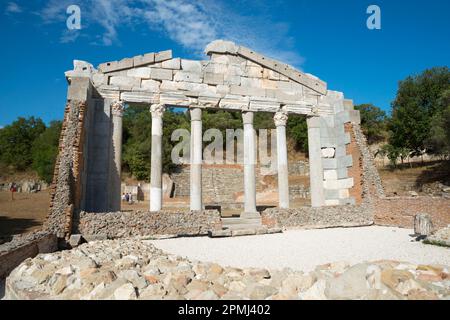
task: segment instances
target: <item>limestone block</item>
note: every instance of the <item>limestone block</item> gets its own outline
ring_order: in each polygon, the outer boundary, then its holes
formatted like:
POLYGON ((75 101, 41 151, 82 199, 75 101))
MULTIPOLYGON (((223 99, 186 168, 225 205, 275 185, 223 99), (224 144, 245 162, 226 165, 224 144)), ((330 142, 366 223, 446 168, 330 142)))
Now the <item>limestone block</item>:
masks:
POLYGON ((218 97, 198 96, 198 104, 201 106, 211 108, 216 108, 219 104, 220 98, 218 97))
POLYGON ((186 95, 178 93, 161 93, 160 96, 160 103, 163 104, 172 105, 189 106, 190 104, 190 100, 186 95))
POLYGON ((222 95, 228 94, 230 90, 229 86, 225 85, 217 85, 216 90, 217 93, 220 94, 224 94, 222 95))
POLYGON ((342 157, 336 158, 337 160, 337 168, 342 168, 351 167, 353 164, 353 160, 351 155, 347 155, 342 157))
POLYGON ((206 72, 215 73, 225 74, 228 70, 228 65, 224 64, 214 63, 210 63, 205 67, 204 71, 206 72))
POLYGON ((343 101, 344 106, 344 110, 349 111, 354 110, 354 107, 353 100, 349 99, 344 99, 344 103, 343 101))
POLYGON ((165 69, 159 68, 151 68, 151 72, 150 75, 151 79, 160 80, 172 80, 173 78, 173 74, 172 70, 165 69))
POLYGON ((351 142, 351 138, 349 133, 345 133, 344 135, 341 135, 336 138, 336 143, 339 145, 345 145, 350 143, 351 142))
POLYGON ((327 169, 337 169, 337 159, 333 158, 322 158, 322 165, 324 170, 327 169))
POLYGON ((348 170, 345 166, 345 168, 339 168, 336 170, 337 174, 337 179, 341 179, 349 177, 348 176, 348 170))
POLYGON ((263 78, 266 79, 278 81, 280 80, 280 74, 272 70, 267 68, 263 68, 263 78))
POLYGON ((121 88, 122 89, 130 89, 135 86, 139 86, 141 80, 138 78, 131 77, 117 76, 113 76, 111 77, 110 78, 110 85, 117 86, 121 88))
POLYGON ((325 201, 325 205, 328 206, 336 206, 340 204, 340 201, 336 199, 326 199, 325 201))
POLYGON ((167 60, 162 62, 162 68, 168 69, 179 70, 181 67, 181 59, 179 58, 175 58, 173 59, 167 60))
POLYGON ((349 196, 349 190, 347 189, 341 189, 337 192, 339 192, 339 199, 344 199, 349 198, 350 194, 349 196))
POLYGON ((153 64, 155 60, 155 53, 148 53, 146 54, 133 57, 133 61, 134 67, 137 67, 150 64, 153 64))
POLYGON ((324 179, 327 180, 337 180, 338 178, 338 174, 337 170, 324 170, 324 179))
POLYGON ((158 103, 159 101, 159 95, 158 93, 150 92, 139 92, 133 91, 135 92, 122 92, 120 95, 120 99, 127 102, 146 103, 158 103))
POLYGON ((262 80, 258 78, 255 78, 241 77, 241 86, 246 87, 250 87, 261 88, 261 86, 262 80))
POLYGON ((255 111, 259 111, 276 112, 280 109, 280 104, 276 102, 272 101, 252 100, 251 98, 250 103, 250 109, 255 111))
POLYGON ((234 95, 227 95, 222 99, 220 100, 219 105, 220 108, 236 110, 241 110, 249 107, 250 102, 248 98, 238 96, 234 95))
POLYGON ((336 122, 340 124, 344 124, 345 123, 350 122, 350 115, 348 111, 341 111, 335 115, 336 122))
POLYGON ((323 182, 325 190, 326 189, 347 189, 353 187, 354 183, 353 178, 345 178, 347 179, 328 180, 326 180, 323 182))
POLYGON ((321 149, 322 151, 322 157, 327 158, 333 158, 335 155, 335 148, 323 148, 321 149))
POLYGON ((262 79, 260 83, 261 83, 261 87, 265 89, 277 89, 278 83, 278 81, 268 80, 270 79, 262 79))
POLYGON ((126 58, 119 61, 115 61, 103 63, 99 65, 98 69, 102 72, 105 73, 119 70, 128 69, 133 67, 133 58, 126 58))
POLYGON ((346 146, 344 145, 340 145, 335 148, 336 153, 335 151, 335 156, 336 158, 346 156, 346 146))
POLYGON ((333 199, 339 199, 339 191, 341 190, 328 189, 324 189, 325 200, 326 199, 330 200, 333 199))
POLYGON ((162 51, 155 54, 155 62, 161 62, 163 61, 172 59, 172 50, 165 50, 167 51, 162 51))
POLYGON ((203 83, 183 82, 173 82, 177 87, 179 90, 188 91, 202 92, 206 92, 210 90, 210 86, 207 86, 209 85, 203 83))
POLYGON ((230 93, 232 94, 249 96, 253 96, 264 97, 265 95, 265 90, 260 88, 254 88, 245 86, 241 86, 231 85, 230 88, 230 93))
POLYGON ((155 80, 151 80, 151 79, 149 80, 142 80, 141 84, 141 88, 145 89, 152 92, 159 92, 160 90, 161 82, 155 80))
POLYGON ((245 59, 236 55, 226 54, 221 54, 213 53, 209 56, 211 56, 211 61, 215 63, 230 64, 238 64, 245 63, 245 59))
POLYGON ((228 67, 227 72, 226 70, 225 75, 232 76, 243 76, 245 75, 243 69, 240 64, 229 64, 228 67))
POLYGON ((351 110, 350 112, 349 110, 350 119, 351 123, 355 124, 359 124, 361 123, 361 119, 360 112, 359 110, 351 110))
POLYGON ((202 71, 202 66, 200 61, 188 60, 182 59, 181 62, 181 68, 183 71, 187 71, 200 74, 202 71))
POLYGON ((177 71, 179 72, 175 72, 174 79, 174 81, 179 81, 184 82, 182 81, 198 83, 202 83, 202 81, 201 74, 192 72, 182 71, 177 71))
POLYGON ((205 54, 210 55, 213 53, 226 53, 237 54, 239 47, 232 42, 230 41, 219 40, 215 40, 208 44, 205 49, 205 54))
POLYGON ((179 89, 179 85, 180 83, 172 81, 163 80, 161 83, 160 88, 161 91, 176 91, 179 89))
POLYGON ((223 74, 219 73, 212 73, 206 72, 204 75, 204 83, 211 84, 219 85, 223 85, 224 81, 224 77, 223 74))
POLYGON ((108 76, 102 73, 96 73, 92 75, 92 80, 95 86, 99 86, 104 84, 107 85, 108 83, 108 76))
POLYGON ((230 85, 234 85, 239 86, 241 83, 241 77, 239 76, 230 75, 226 74, 225 76, 224 74, 224 84, 230 86, 230 85))
POLYGON ((248 77, 258 78, 262 78, 263 77, 263 73, 264 71, 262 66, 258 65, 254 66, 247 66, 245 69, 245 75, 248 77))
MULTIPOLYGON (((277 89, 276 91, 275 89, 274 97, 280 101, 283 102, 289 103, 293 103, 296 101, 300 101, 302 100, 302 96, 301 94, 291 93, 286 93, 277 89)), ((272 89, 265 89, 268 96, 271 97, 272 95, 270 94, 269 96, 269 92, 273 92, 272 89)))
POLYGON ((146 67, 139 67, 141 68, 136 68, 128 70, 127 72, 127 76, 130 77, 136 77, 144 79, 150 79, 151 69, 152 68, 146 67))

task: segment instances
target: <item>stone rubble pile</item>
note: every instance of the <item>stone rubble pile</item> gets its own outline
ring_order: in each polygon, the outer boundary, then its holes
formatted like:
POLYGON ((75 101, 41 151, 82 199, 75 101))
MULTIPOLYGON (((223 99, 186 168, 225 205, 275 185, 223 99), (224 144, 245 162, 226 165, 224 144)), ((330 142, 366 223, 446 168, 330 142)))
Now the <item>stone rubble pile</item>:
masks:
POLYGON ((424 184, 422 187, 422 192, 434 196, 440 196, 446 198, 450 198, 450 186, 445 185, 439 182, 434 182, 432 183, 424 184))
POLYGON ((28 259, 15 269, 6 280, 6 299, 13 299, 261 299, 450 299, 450 279, 448 266, 430 266, 391 261, 379 261, 351 266, 343 262, 333 263, 317 267, 313 272, 305 273, 289 269, 277 270, 258 269, 254 268, 242 269, 221 266, 215 263, 192 261, 173 255, 167 254, 148 243, 134 239, 90 242, 71 250, 39 255, 33 259, 28 259))
POLYGON ((429 243, 434 244, 450 247, 450 225, 449 225, 445 228, 443 228, 435 232, 430 236, 427 239, 429 243))

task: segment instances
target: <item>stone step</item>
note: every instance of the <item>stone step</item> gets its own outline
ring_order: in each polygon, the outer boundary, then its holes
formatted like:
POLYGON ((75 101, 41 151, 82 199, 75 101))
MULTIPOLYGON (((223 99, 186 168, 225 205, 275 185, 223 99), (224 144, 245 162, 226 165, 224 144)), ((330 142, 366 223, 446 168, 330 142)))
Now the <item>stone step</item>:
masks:
POLYGON ((223 226, 236 225, 261 225, 261 218, 243 219, 244 218, 232 217, 226 218, 221 218, 221 221, 223 226))
POLYGON ((243 229, 228 229, 209 231, 208 236, 213 238, 224 237, 246 236, 255 235, 271 234, 276 233, 280 233, 282 232, 281 228, 268 228, 265 226, 261 226, 250 228, 247 225, 247 228, 243 229))

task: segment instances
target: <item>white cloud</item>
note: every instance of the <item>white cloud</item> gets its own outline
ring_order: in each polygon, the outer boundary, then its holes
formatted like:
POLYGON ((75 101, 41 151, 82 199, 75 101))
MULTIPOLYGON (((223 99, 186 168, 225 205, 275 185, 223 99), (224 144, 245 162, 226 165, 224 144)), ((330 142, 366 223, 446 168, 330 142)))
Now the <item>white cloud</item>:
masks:
MULTIPOLYGON (((86 30, 89 26, 98 25, 104 30, 101 36, 94 36, 95 44, 106 45, 120 44, 118 29, 124 28, 145 28, 165 34, 169 38, 186 49, 198 55, 202 53, 206 44, 216 39, 226 39, 250 47, 255 50, 279 60, 298 66, 302 64, 304 60, 298 53, 293 50, 293 40, 289 35, 289 25, 282 21, 276 21, 270 16, 246 16, 233 10, 227 2, 204 0, 191 1, 185 0, 81 0, 77 2, 81 9, 82 28, 86 30)), ((72 1, 60 0, 50 0, 40 14, 45 23, 61 22, 67 18, 65 10, 72 1)), ((75 41, 79 35, 78 33, 68 33, 64 31, 60 42, 68 42, 75 41)))
POLYGON ((12 13, 10 14, 17 13, 21 13, 23 11, 22 9, 17 3, 13 2, 8 2, 8 3, 5 10, 6 13, 12 13))

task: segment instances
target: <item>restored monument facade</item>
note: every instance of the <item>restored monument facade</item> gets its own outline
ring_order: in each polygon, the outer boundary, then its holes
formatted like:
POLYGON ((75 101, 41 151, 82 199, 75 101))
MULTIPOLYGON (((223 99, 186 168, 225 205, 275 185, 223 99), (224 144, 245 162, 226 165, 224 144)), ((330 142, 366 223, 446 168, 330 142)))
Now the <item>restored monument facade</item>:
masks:
POLYGON ((80 190, 74 205, 78 209, 90 212, 120 211, 120 187, 122 135, 122 120, 124 105, 132 103, 147 104, 152 117, 150 212, 162 210, 162 141, 163 115, 167 107, 189 108, 191 119, 191 145, 190 210, 202 210, 204 206, 202 199, 202 109, 218 109, 242 112, 244 127, 244 211, 240 218, 252 218, 260 216, 256 210, 255 169, 256 154, 253 118, 255 112, 273 112, 277 135, 277 151, 279 208, 289 209, 289 195, 286 138, 286 122, 290 114, 302 114, 307 116, 310 169, 311 206, 315 207, 356 204, 349 191, 355 183, 349 172, 353 165, 352 156, 346 151, 351 139, 346 124, 359 124, 359 112, 354 110, 352 101, 345 99, 341 92, 328 90, 325 82, 312 75, 301 72, 286 64, 270 59, 251 50, 227 41, 218 40, 209 44, 204 51, 211 59, 200 61, 173 58, 170 50, 100 64, 97 69, 87 62, 74 60, 74 69, 65 73, 69 84, 67 100, 69 105, 76 103, 83 105, 83 140, 78 148, 83 150, 79 173, 80 190))

